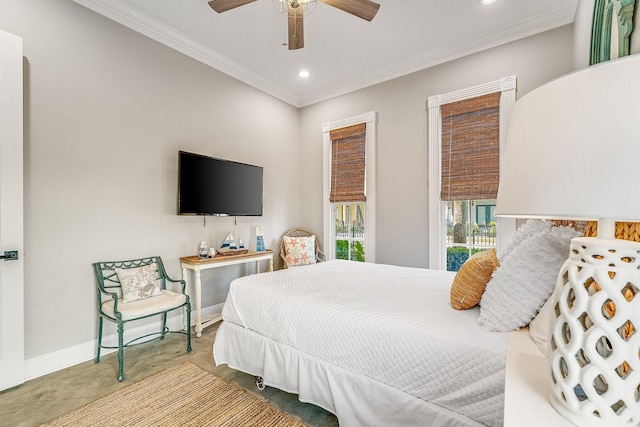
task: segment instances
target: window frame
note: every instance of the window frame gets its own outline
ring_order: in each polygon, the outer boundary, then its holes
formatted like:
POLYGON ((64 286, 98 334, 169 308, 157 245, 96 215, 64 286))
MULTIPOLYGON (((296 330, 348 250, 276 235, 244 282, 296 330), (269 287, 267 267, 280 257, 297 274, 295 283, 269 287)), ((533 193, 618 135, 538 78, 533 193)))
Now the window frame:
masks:
MULTIPOLYGON (((512 75, 495 81, 448 93, 429 97, 427 103, 428 115, 429 182, 428 187, 429 209, 428 225, 429 237, 428 265, 430 269, 446 270, 446 226, 445 222, 446 214, 446 202, 440 201, 441 181, 441 151, 442 123, 441 106, 453 102, 484 95, 494 92, 501 92, 500 103, 500 123, 499 127, 500 153, 504 153, 506 141, 506 134, 511 111, 516 99, 516 76, 512 75)), ((516 224, 515 219, 499 217, 496 222, 498 232, 496 249, 500 251, 506 244, 515 232, 516 224)), ((504 156, 500 155, 500 169, 502 170, 504 156)))
POLYGON ((375 210, 376 202, 376 150, 378 114, 374 110, 363 114, 323 124, 323 236, 326 259, 330 260, 335 259, 336 233, 334 215, 334 204, 348 204, 347 202, 333 203, 329 202, 331 181, 331 143, 330 132, 333 130, 362 123, 366 124, 365 144, 366 156, 366 171, 365 175, 366 201, 352 203, 364 204, 366 221, 364 237, 366 251, 365 262, 375 263, 376 257, 376 214, 375 210))

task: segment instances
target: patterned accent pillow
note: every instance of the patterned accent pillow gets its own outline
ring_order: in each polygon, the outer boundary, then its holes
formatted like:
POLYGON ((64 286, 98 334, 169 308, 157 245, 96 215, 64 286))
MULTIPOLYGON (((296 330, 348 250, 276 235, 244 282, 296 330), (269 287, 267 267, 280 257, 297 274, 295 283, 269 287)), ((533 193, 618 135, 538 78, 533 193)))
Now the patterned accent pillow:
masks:
POLYGON ((315 264, 316 261, 315 256, 315 234, 307 237, 295 237, 283 236, 285 251, 285 256, 288 267, 294 266, 315 264))
POLYGON ((457 310, 463 310, 471 308, 479 303, 487 285, 494 271, 499 266, 495 248, 488 250, 479 252, 471 256, 462 266, 455 277, 450 292, 450 299, 452 307, 457 310))
POLYGON ((161 294, 161 289, 156 276, 157 264, 152 262, 152 264, 139 267, 126 269, 116 268, 115 270, 122 287, 122 294, 123 303, 131 302, 145 298, 156 296, 161 294))

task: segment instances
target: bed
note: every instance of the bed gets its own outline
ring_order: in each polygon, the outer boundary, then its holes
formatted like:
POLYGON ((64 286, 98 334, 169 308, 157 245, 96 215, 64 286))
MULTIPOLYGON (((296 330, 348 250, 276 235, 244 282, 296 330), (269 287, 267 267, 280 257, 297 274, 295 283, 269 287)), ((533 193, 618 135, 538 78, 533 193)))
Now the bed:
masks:
POLYGON ((223 311, 223 321, 218 330, 214 344, 214 362, 263 378, 266 385, 299 395, 300 401, 312 403, 334 413, 343 426, 501 426, 503 422, 506 333, 484 331, 478 324, 479 307, 457 312, 449 304, 450 290, 455 273, 395 266, 334 260, 313 265, 243 277, 233 281, 223 311))

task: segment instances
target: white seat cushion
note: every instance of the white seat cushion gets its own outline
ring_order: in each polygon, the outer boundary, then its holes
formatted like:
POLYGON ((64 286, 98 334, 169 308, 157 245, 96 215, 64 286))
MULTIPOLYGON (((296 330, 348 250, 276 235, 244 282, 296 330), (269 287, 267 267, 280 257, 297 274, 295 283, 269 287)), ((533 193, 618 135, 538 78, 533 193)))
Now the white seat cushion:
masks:
MULTIPOLYGON (((129 320, 165 311, 180 306, 186 302, 186 295, 166 290, 162 290, 160 295, 125 303, 120 299, 118 305, 118 309, 122 316, 122 320, 129 320)), ((102 306, 103 312, 109 316, 115 318, 114 309, 114 300, 106 301, 102 306)))

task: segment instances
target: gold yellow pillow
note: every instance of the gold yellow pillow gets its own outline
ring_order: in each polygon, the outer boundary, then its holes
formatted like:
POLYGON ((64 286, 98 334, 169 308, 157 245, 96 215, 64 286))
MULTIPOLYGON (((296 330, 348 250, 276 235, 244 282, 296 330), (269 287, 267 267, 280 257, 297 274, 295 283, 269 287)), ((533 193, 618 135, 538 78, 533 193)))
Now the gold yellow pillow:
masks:
POLYGON ((450 293, 450 298, 452 307, 457 310, 463 310, 471 308, 479 303, 485 290, 487 284, 491 278, 493 272, 499 265, 496 255, 495 249, 490 249, 473 255, 464 263, 456 275, 453 282, 450 293))

